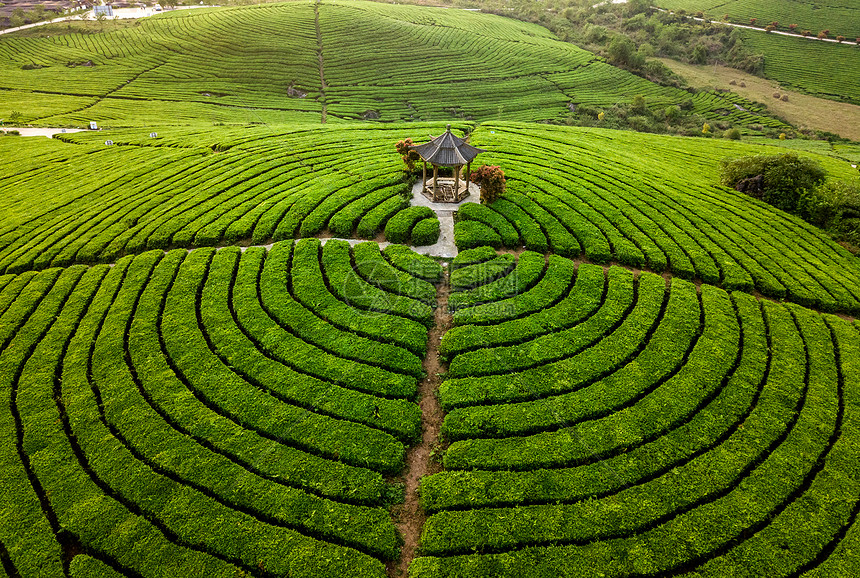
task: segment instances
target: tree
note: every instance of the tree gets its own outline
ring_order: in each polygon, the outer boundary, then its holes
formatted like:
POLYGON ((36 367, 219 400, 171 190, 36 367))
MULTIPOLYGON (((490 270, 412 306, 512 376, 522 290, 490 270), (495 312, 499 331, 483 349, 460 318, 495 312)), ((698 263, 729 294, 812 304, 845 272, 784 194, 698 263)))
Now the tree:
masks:
POLYGON ((792 152, 780 155, 757 155, 722 161, 721 166, 721 183, 742 190, 752 179, 761 185, 756 185, 754 196, 760 197, 763 201, 787 212, 796 212, 801 197, 805 191, 811 191, 825 179, 827 174, 818 163, 808 158, 803 158, 792 152))
POLYGON ((725 131, 723 135, 724 138, 732 140, 741 140, 741 134, 739 129, 735 127, 725 131))
POLYGON ((608 49, 608 59, 614 64, 622 66, 628 66, 633 63, 636 50, 634 43, 627 36, 621 35, 616 35, 612 40, 608 49))
POLYGON ((704 64, 707 62, 708 52, 706 48, 701 44, 697 44, 693 50, 692 55, 692 61, 697 64, 704 64))
POLYGON ((33 8, 31 14, 34 21, 42 21, 45 17, 45 8, 44 4, 36 4, 33 8))
POLYGON ((677 120, 681 115, 681 110, 679 106, 675 105, 670 105, 665 110, 665 115, 667 120, 671 122, 677 120))
POLYGON ((15 8, 12 12, 10 19, 10 23, 11 27, 18 27, 25 24, 24 10, 20 8, 15 8))

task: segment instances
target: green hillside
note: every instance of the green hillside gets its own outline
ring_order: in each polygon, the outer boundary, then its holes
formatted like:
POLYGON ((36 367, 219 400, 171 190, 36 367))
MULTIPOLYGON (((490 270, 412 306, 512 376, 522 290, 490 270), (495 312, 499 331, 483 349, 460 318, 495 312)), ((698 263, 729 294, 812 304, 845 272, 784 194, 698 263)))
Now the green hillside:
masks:
MULTIPOLYGON (((819 228, 720 183, 721 160, 787 151, 760 138, 735 141, 695 126, 696 138, 564 125, 572 104, 609 114, 646 114, 641 107, 613 108, 641 94, 656 115, 676 103, 717 122, 785 126, 733 94, 689 92, 653 85, 529 24, 470 11, 330 0, 171 12, 134 23, 65 24, 0 39, 0 107, 42 126, 100 123, 106 129, 55 134, 55 139, 0 136, 0 578, 501 578, 694 576, 843 577, 858 575, 860 539, 860 259, 819 228), (499 165, 507 188, 494 202, 439 206, 412 192, 422 167, 407 171, 395 145, 406 137, 423 144, 447 126, 483 151, 473 164, 499 165)), ((854 144, 788 140, 786 145, 845 184, 843 206, 854 211, 848 187, 858 182, 854 144)))
POLYGON ((851 43, 840 44, 828 43, 748 31, 743 32, 744 43, 752 52, 764 55, 763 75, 788 87, 816 96, 860 105, 860 80, 848 71, 860 70, 860 47, 851 43))
MULTIPOLYGON (((659 109, 691 100, 686 91, 660 86, 609 65, 591 53, 559 40, 542 27, 496 16, 460 10, 429 9, 365 2, 296 2, 248 7, 177 11, 143 19, 131 26, 103 32, 87 24, 87 34, 76 33, 75 25, 59 24, 40 30, 37 37, 0 37, 0 110, 5 116, 18 111, 21 121, 47 126, 82 126, 92 119, 104 126, 159 126, 167 124, 258 123, 274 124, 321 121, 360 120, 394 121, 451 119, 562 120, 570 113, 569 104, 608 107, 644 95, 649 106, 659 109)), ((759 115, 760 108, 730 95, 703 93, 691 96, 694 109, 708 119, 725 120, 726 111, 733 111, 733 122, 781 127, 781 122, 759 115)))
POLYGON ((748 24, 752 18, 757 19, 757 24, 763 26, 775 21, 779 23, 781 29, 788 29, 790 24, 796 24, 799 32, 805 29, 811 30, 814 35, 823 30, 830 30, 832 36, 843 35, 852 40, 860 35, 860 7, 852 0, 828 0, 825 4, 811 0, 732 0, 725 2, 714 0, 662 0, 656 5, 672 10, 684 9, 691 14, 701 11, 710 19, 721 20, 727 13, 731 22, 748 24))

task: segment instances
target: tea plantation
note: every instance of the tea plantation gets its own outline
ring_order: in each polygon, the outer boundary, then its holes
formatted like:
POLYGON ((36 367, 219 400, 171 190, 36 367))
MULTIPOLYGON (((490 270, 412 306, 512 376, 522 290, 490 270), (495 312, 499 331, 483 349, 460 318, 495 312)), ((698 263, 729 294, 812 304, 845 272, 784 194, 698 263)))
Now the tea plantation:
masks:
MULTIPOLYGON (((559 120, 571 113, 570 105, 612 106, 644 95, 650 107, 663 108, 692 99, 684 90, 661 86, 610 65, 592 53, 560 41, 540 26, 463 10, 426 9, 368 2, 327 0, 321 3, 297 2, 246 7, 176 11, 141 20, 133 27, 102 33, 81 33, 72 24, 58 24, 45 28, 39 37, 0 37, 0 119, 14 111, 25 121, 45 126, 78 126, 95 119, 102 126, 160 126, 171 124, 336 122, 342 120, 406 121, 456 119, 559 120)), ((713 120, 722 120, 726 110, 735 111, 742 124, 782 125, 752 103, 737 100, 737 95, 702 94, 692 97, 698 110, 713 120)))
MULTIPOLYGON (((21 576, 138 575, 385 576, 383 562, 398 557, 398 537, 386 507, 397 493, 385 479, 403 468, 404 449, 419 436, 420 411, 414 400, 435 292, 431 284, 394 267, 374 243, 351 250, 347 242, 307 240, 260 249, 150 251, 121 259, 113 266, 73 267, 3 277, 0 368, 3 396, 2 539, 4 567, 21 576), (367 275, 350 263, 355 258, 378 265, 367 275), (68 550, 81 553, 69 565, 68 550)), ((399 254, 392 262, 410 260, 399 254)))
POLYGON ((658 6, 673 10, 686 10, 689 15, 702 11, 708 17, 715 20, 721 20, 727 14, 730 21, 748 25, 752 18, 757 19, 757 24, 763 27, 774 21, 779 23, 781 29, 787 30, 790 24, 796 24, 799 32, 804 29, 809 29, 815 35, 821 30, 830 30, 833 36, 840 34, 852 40, 860 35, 860 6, 851 0, 829 0, 826 4, 807 0, 778 1, 774 0, 731 0, 727 2, 720 2, 712 0, 660 0, 658 6))
MULTIPOLYGON (((857 573, 855 518, 860 507, 860 479, 857 468, 857 395, 860 378, 860 334, 855 326, 831 315, 823 316, 795 305, 756 300, 752 296, 647 273, 575 263, 567 258, 524 252, 515 266, 493 280, 463 274, 480 284, 452 295, 465 305, 454 312, 454 326, 443 338, 439 350, 450 359, 450 371, 438 394, 446 414, 442 430, 452 443, 444 455, 445 471, 425 478, 421 485, 421 502, 430 514, 422 533, 422 556, 412 564, 413 576, 842 576, 857 573)), ((486 255, 485 271, 499 258, 486 255)), ((463 264, 453 275, 482 264, 463 264)))
MULTIPOLYGON (((534 122, 564 119, 571 104, 607 107, 640 94, 656 109, 684 101, 704 116, 783 125, 722 93, 690 93, 649 83, 555 38, 541 27, 469 11, 330 0, 171 12, 101 33, 51 25, 42 32, 0 38, 0 105, 41 126, 76 125, 96 117, 108 130, 57 134, 54 139, 0 136, 0 578, 191 577, 440 577, 677 576, 847 577, 860 574, 860 323, 860 258, 803 220, 720 184, 720 161, 785 149, 723 138, 685 138, 534 122), (475 163, 501 166, 508 186, 496 201, 439 208, 424 201, 394 147, 406 137, 423 144, 446 126, 484 151, 475 163)), ((850 182, 858 173, 832 149, 795 144, 801 156, 815 159, 831 177, 850 182)))
POLYGON ((855 43, 836 44, 744 31, 743 35, 745 44, 752 51, 765 55, 763 76, 777 81, 782 85, 824 98, 860 105, 860 83, 843 75, 851 70, 857 70, 860 65, 860 47, 855 43))

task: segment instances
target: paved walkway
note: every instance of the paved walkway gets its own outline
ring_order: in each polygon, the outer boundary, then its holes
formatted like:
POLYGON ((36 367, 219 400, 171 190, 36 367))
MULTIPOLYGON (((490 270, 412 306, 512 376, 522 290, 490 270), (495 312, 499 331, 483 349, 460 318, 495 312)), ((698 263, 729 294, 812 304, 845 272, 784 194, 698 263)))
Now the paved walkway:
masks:
POLYGON ((454 225, 453 214, 461 204, 468 202, 480 203, 480 188, 473 183, 469 183, 469 196, 459 203, 434 203, 422 194, 422 186, 420 179, 413 187, 411 204, 415 206, 426 206, 435 211, 440 223, 440 237, 436 244, 422 247, 411 247, 416 252, 442 258, 453 258, 459 253, 454 241, 454 225))

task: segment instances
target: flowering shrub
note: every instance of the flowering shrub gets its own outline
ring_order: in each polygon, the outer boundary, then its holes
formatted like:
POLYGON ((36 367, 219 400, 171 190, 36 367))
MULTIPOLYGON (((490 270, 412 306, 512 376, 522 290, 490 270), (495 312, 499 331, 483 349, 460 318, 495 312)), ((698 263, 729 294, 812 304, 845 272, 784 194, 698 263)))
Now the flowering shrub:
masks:
POLYGON ((504 193, 506 186, 506 182, 503 170, 497 166, 483 165, 477 170, 472 172, 469 179, 481 187, 480 198, 482 204, 491 204, 504 193))
POLYGON ((415 162, 420 159, 420 155, 415 151, 410 149, 414 142, 409 138, 400 141, 395 145, 398 153, 400 154, 408 172, 412 172, 415 168, 415 162))

